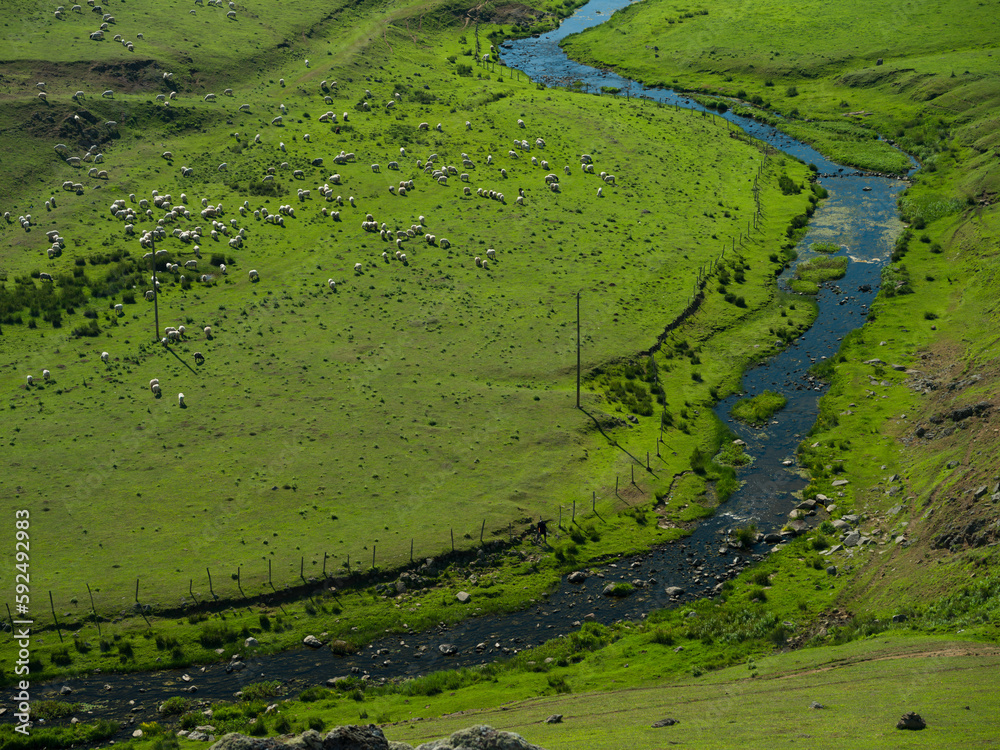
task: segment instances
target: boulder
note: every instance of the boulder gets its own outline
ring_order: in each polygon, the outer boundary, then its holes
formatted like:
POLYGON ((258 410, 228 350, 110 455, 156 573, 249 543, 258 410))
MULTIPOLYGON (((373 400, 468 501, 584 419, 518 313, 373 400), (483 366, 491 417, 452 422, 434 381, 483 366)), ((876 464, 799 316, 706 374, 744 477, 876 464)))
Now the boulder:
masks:
POLYGON ((310 634, 304 637, 303 644, 312 648, 318 648, 322 647, 322 643, 319 639, 314 636, 310 634))
POLYGON ((587 577, 583 571, 574 571, 567 576, 567 581, 570 583, 579 584, 585 582, 587 577))
POLYGON ((471 595, 465 591, 461 591, 456 594, 456 600, 461 603, 466 603, 471 600, 471 595))
POLYGON ((245 639, 245 645, 244 643, 245 648, 255 648, 259 646, 259 642, 254 637, 249 637, 245 639))
POLYGON ((528 742, 518 734, 498 730, 484 725, 478 725, 454 732, 450 737, 418 745, 416 750, 544 750, 538 746, 528 742))
POLYGON ((899 719, 896 725, 896 729, 921 730, 926 727, 926 723, 919 715, 914 712, 908 712, 899 719))
POLYGON ((445 655, 456 655, 459 650, 457 646, 453 644, 447 643, 443 643, 438 646, 439 652, 445 655))
POLYGON ((389 744, 381 729, 375 725, 371 724, 366 726, 352 725, 338 727, 332 730, 324 737, 322 746, 323 750, 389 750, 389 744))
POLYGON ((822 704, 816 701, 812 701, 809 708, 817 710, 825 708, 822 704))
POLYGON ((665 593, 670 597, 677 597, 682 595, 686 592, 683 588, 676 586, 670 586, 665 588, 665 593))
POLYGON ((861 542, 862 537, 857 531, 853 531, 844 539, 843 543, 845 547, 853 547, 858 546, 861 542))
POLYGON ((664 718, 650 725, 654 728, 659 728, 668 726, 672 726, 679 723, 679 721, 675 719, 671 718, 664 718))
POLYGON ((845 486, 849 484, 849 480, 845 479, 834 480, 831 484, 834 487, 840 487, 845 486))
POLYGON ((65 685, 61 687, 60 691, 60 695, 67 695, 71 694, 74 690, 70 687, 65 685))
POLYGON ((777 544, 782 542, 783 538, 780 534, 771 532, 765 535, 763 541, 768 544, 777 544))
POLYGON ((809 528, 808 523, 801 519, 793 519, 786 526, 797 535, 804 534, 809 528))
POLYGON ((544 721, 544 723, 551 724, 562 723, 563 718, 563 714, 554 714, 547 717, 544 721))

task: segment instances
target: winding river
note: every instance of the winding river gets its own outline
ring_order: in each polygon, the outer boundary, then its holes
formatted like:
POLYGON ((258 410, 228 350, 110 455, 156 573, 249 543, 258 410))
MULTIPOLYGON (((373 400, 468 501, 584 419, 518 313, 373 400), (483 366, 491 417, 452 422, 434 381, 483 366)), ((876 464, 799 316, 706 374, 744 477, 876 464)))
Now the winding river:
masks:
MULTIPOLYGON (((725 117, 757 138, 818 167, 831 198, 821 203, 799 248, 800 257, 809 257, 808 245, 818 241, 839 243, 852 260, 845 278, 820 290, 818 320, 808 331, 772 359, 744 374, 743 393, 752 396, 766 389, 781 391, 789 402, 763 430, 732 422, 727 412, 737 396, 726 398, 715 411, 745 442, 754 462, 739 473, 744 486, 686 539, 610 565, 580 585, 564 582, 556 592, 528 610, 505 616, 474 618, 448 629, 386 638, 347 658, 335 658, 328 649, 304 649, 258 658, 244 653, 245 669, 233 670, 222 664, 143 674, 98 674, 68 679, 35 688, 36 698, 57 698, 64 684, 73 690, 67 698, 87 705, 81 716, 115 718, 128 724, 155 719, 158 705, 176 694, 208 700, 230 699, 244 684, 264 679, 286 682, 290 693, 353 671, 377 678, 409 676, 485 662, 572 631, 586 620, 608 623, 622 619, 639 619, 653 609, 672 604, 664 590, 670 585, 685 589, 673 602, 709 596, 716 584, 770 552, 765 544, 748 553, 725 546, 727 530, 752 521, 765 533, 780 529, 807 481, 794 463, 795 450, 815 420, 824 385, 811 379, 806 371, 813 363, 835 354, 844 335, 861 324, 878 288, 880 272, 901 227, 895 208, 896 193, 905 185, 901 180, 859 175, 827 160, 821 154, 766 125, 727 113, 725 117), (634 595, 619 600, 600 595, 605 585, 618 580, 643 582, 634 595), (451 644, 457 653, 443 654, 441 644, 451 644), (181 680, 186 671, 192 681, 181 680)), ((621 77, 570 61, 558 46, 563 37, 604 21, 628 0, 592 0, 551 33, 504 45, 503 62, 551 85, 582 81, 594 92, 605 86, 628 90, 656 102, 700 109, 696 103, 671 91, 646 89, 621 77)))

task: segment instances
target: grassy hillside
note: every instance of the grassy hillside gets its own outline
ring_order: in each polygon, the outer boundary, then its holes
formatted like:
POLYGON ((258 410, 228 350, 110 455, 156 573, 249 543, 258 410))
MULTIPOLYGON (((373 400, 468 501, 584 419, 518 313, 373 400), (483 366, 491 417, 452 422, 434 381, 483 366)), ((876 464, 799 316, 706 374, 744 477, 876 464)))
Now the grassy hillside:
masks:
MULTIPOLYGON (((663 511, 665 528, 711 512, 715 474, 690 474, 693 451, 713 453, 724 435, 705 406, 766 350, 746 345, 770 327, 801 331, 814 309, 779 296, 772 281, 791 218, 813 210, 815 194, 782 195, 779 179, 808 186, 808 169, 735 137, 718 119, 637 103, 577 96, 475 66, 474 12, 461 5, 332 6, 316 2, 249 5, 230 20, 222 8, 135 1, 118 9, 103 42, 87 37, 100 21, 87 7, 60 20, 41 3, 3 6, 0 17, 14 45, 0 81, 0 146, 9 157, 0 184, 10 221, 0 221, 2 292, 0 380, 6 412, 0 492, 30 514, 32 613, 47 625, 49 591, 62 627, 92 636, 91 600, 108 628, 127 639, 149 629, 133 612, 136 600, 156 612, 209 599, 238 600, 331 574, 383 569, 519 532, 539 517, 554 519, 589 500, 606 519, 637 498, 651 499, 685 473, 684 489, 663 511), (696 299, 699 311, 656 357, 661 379, 638 355, 696 299), (152 271, 138 237, 162 221, 156 309, 146 298, 152 271), (575 409, 576 293, 581 292, 584 411, 575 409), (734 279, 725 295, 707 277, 722 265, 734 279), (184 338, 165 346, 157 343, 166 326, 185 326, 184 338), (764 215, 750 232, 757 174, 764 215), (444 182, 424 169, 434 153, 434 168, 457 167, 444 182), (57 231, 66 246, 50 257, 47 231, 57 231), (37 39, 60 51, 42 63, 37 39), (136 219, 113 216, 112 204, 135 211, 136 219), (591 155, 595 173, 583 173, 580 154, 591 155), (368 214, 389 233, 362 228, 368 214), (283 207, 283 227, 263 220, 283 207), (104 159, 70 166, 92 150, 104 159), (660 451, 660 412, 670 415, 660 451), (388 189, 413 180, 406 196, 388 189)), ((182 644, 178 662, 215 657, 186 621, 154 622, 182 644)), ((617 532, 611 524, 594 555, 650 544, 676 531, 617 532)), ((114 668, 150 667, 161 651, 147 637, 114 668)), ((60 669, 59 645, 52 635, 37 639, 39 667, 60 669)), ((516 607, 551 581, 542 577, 528 589, 513 586, 496 608, 516 607)), ((104 651, 71 653, 71 670, 106 664, 104 651)), ((319 629, 348 630, 324 609, 319 629)), ((399 615, 370 615, 365 634, 399 615)), ((296 642, 293 632, 269 643, 273 650, 296 642)), ((524 12, 542 24, 554 8, 524 12)))

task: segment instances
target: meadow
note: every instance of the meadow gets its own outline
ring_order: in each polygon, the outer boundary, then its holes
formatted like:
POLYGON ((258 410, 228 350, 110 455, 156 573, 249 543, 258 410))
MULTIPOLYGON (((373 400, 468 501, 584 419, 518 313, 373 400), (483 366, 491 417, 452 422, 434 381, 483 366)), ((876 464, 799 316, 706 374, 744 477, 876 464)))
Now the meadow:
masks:
MULTIPOLYGON (((626 507, 614 487, 635 472, 646 500, 687 471, 695 448, 712 455, 723 436, 703 404, 736 385, 739 371, 771 349, 749 350, 745 342, 776 323, 799 331, 811 321, 812 307, 790 304, 774 290, 773 275, 790 220, 812 209, 815 194, 782 195, 781 180, 808 186, 807 168, 736 138, 714 118, 605 97, 575 95, 475 65, 475 35, 468 8, 422 3, 400 5, 385 17, 366 7, 301 2, 238 9, 234 21, 220 8, 136 1, 120 9, 105 42, 89 41, 92 17, 56 19, 38 3, 3 7, 0 15, 17 55, 3 69, 0 147, 13 156, 0 180, 12 221, 0 224, 4 297, 2 382, 7 423, 0 491, 30 513, 34 611, 47 622, 47 592, 63 628, 93 628, 91 599, 102 620, 129 614, 120 627, 146 629, 135 604, 160 612, 211 599, 236 600, 330 575, 391 569, 422 558, 520 534, 530 523, 591 499, 604 515, 626 507), (698 314, 656 356, 662 375, 653 418, 632 412, 596 379, 650 347, 704 286, 698 314), (139 239, 167 210, 145 217, 139 202, 155 192, 189 208, 192 218, 165 217, 156 309, 145 297, 150 273, 139 239), (582 309, 583 410, 575 409, 576 293, 582 309), (104 162, 71 168, 53 148, 59 142, 79 156, 98 143, 104 162), (367 213, 395 233, 420 225, 401 245, 361 228, 367 213), (133 236, 108 208, 115 200, 139 212, 133 236), (464 165, 443 185, 422 169, 433 153, 435 166, 464 165), (209 238, 203 205, 222 206, 218 239, 209 238), (757 172, 767 216, 750 232, 757 172), (171 233, 201 225, 200 255, 171 233), (276 214, 282 205, 293 208, 281 227, 254 218, 254 209, 276 214), (164 327, 184 325, 186 336, 166 347, 158 342, 164 327), (66 238, 61 255, 47 257, 49 229, 66 238), (35 59, 38 38, 60 51, 44 64, 35 59), (134 42, 134 53, 107 38, 113 31, 134 42), (724 293, 706 282, 718 273, 730 284, 724 293), (415 186, 404 196, 387 189, 409 179, 415 186), (242 248, 228 245, 238 227, 247 230, 242 248), (591 155, 596 173, 583 174, 580 154, 591 155), (506 193, 503 201, 479 197, 479 188, 506 193), (107 180, 87 176, 91 165, 108 170, 107 180), (348 164, 332 162, 342 150, 357 154, 348 164), (660 451, 661 411, 670 418, 660 451), (559 192, 547 188, 547 173, 558 175, 559 192), (647 450, 657 458, 649 471, 640 457, 647 450), (27 231, 12 218, 31 213, 27 231), (474 262, 496 250, 488 269, 474 262), (84 189, 61 190, 67 179, 84 189)), ((710 479, 698 476, 672 511, 680 521, 704 512, 695 502, 710 479)))

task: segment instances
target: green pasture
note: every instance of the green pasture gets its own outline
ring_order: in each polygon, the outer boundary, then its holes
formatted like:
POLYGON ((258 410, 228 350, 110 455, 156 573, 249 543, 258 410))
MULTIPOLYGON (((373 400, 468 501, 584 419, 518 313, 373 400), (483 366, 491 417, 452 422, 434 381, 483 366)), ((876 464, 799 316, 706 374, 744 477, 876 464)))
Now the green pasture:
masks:
MULTIPOLYGON (((621 71, 650 85, 681 87, 690 92, 723 95, 724 101, 742 111, 749 103, 792 135, 807 140, 832 159, 877 171, 900 172, 909 166, 890 140, 927 163, 954 146, 948 132, 951 122, 967 128, 983 153, 995 139, 989 120, 1000 96, 1000 56, 996 55, 997 21, 989 6, 963 0, 943 3, 921 2, 874 7, 858 2, 781 4, 767 0, 725 2, 697 7, 669 2, 633 4, 614 14, 605 24, 567 38, 562 45, 572 58, 621 71), (787 119, 775 120, 767 110, 780 113, 787 119)), ((969 164, 973 185, 981 185, 985 164, 969 164)), ((995 175, 986 182, 995 187, 995 175)))
MULTIPOLYGON (((714 453, 709 389, 728 386, 752 359, 742 338, 778 316, 771 260, 791 219, 810 207, 804 196, 782 196, 779 176, 805 185, 807 170, 791 160, 769 159, 761 183, 767 218, 747 237, 761 152, 706 116, 536 87, 522 78, 457 70, 475 44, 463 10, 442 6, 402 6, 385 18, 362 6, 338 11, 302 2, 275 25, 238 10, 236 23, 213 7, 180 13, 137 47, 145 62, 113 42, 72 41, 81 23, 4 8, 2 22, 70 44, 45 70, 47 102, 35 97, 36 63, 26 46, 4 72, 2 146, 16 157, 3 176, 6 211, 34 217, 30 233, 14 222, 0 226, 5 294, 28 304, 4 311, 2 379, 7 417, 3 493, 31 514, 32 568, 38 614, 49 590, 65 626, 89 615, 88 583, 103 614, 130 610, 136 599, 160 609, 207 598, 258 594, 328 572, 392 567, 452 549, 468 548, 595 497, 602 514, 624 507, 613 488, 635 472, 646 499, 685 470, 694 447, 714 453), (647 349, 697 292, 696 280, 723 252, 729 289, 721 294, 714 276, 692 327, 672 334, 704 352, 701 365, 666 362, 664 377, 679 380, 664 403, 684 428, 667 428, 659 451, 659 418, 631 428, 599 389, 584 392, 584 411, 575 408, 575 294, 581 292, 583 368, 587 372, 647 349), (154 226, 128 196, 151 199, 153 189, 190 208, 192 218, 168 223, 160 263, 159 326, 186 326, 187 336, 169 349, 154 342, 154 314, 140 244, 108 210, 119 199, 140 212, 136 234, 154 226), (60 142, 80 156, 98 140, 110 179, 97 180, 63 162, 51 147, 60 142), (208 238, 203 199, 248 231, 242 248, 208 238), (396 244, 360 227, 368 212, 395 232, 425 219, 417 236, 402 243, 407 264, 393 259, 396 244), (471 178, 439 184, 416 165, 433 153, 471 178), (253 219, 252 209, 294 206, 283 228, 253 219), (201 258, 169 233, 202 224, 201 258), (336 172, 344 205, 325 201, 316 190, 336 172), (48 229, 67 238, 61 257, 46 258, 48 229), (422 241, 424 231, 451 241, 449 250, 422 241), (479 187, 504 192, 504 203, 475 195, 479 187), (409 195, 390 194, 388 186, 412 178, 409 195), (198 267, 170 274, 164 264, 191 261, 198 267), (581 153, 593 156, 595 175, 581 172, 581 153), (474 264, 491 247, 497 252, 488 269, 474 264), (82 195, 59 188, 65 179, 83 183, 82 195), (340 150, 356 153, 356 162, 333 164, 340 150), (72 331, 97 324, 99 336, 74 336, 72 331), (560 192, 546 189, 547 173, 559 176, 560 192), (154 97, 171 89, 179 95, 166 106, 154 97), (712 335, 732 340, 710 355, 712 335), (150 379, 160 379, 162 398, 150 394, 150 379), (337 124, 318 122, 325 111, 337 113, 337 124), (512 159, 515 138, 531 142, 512 159), (600 181, 601 170, 616 175, 616 186, 600 181), (53 274, 55 293, 37 275, 53 274)), ((129 37, 165 5, 134 1, 116 12, 129 37)), ((803 328, 812 312, 802 305, 787 323, 803 328)))
POLYGON ((757 425, 764 424, 787 403, 787 398, 779 393, 768 391, 764 392, 752 398, 741 399, 734 404, 731 410, 731 414, 741 421, 757 425))

